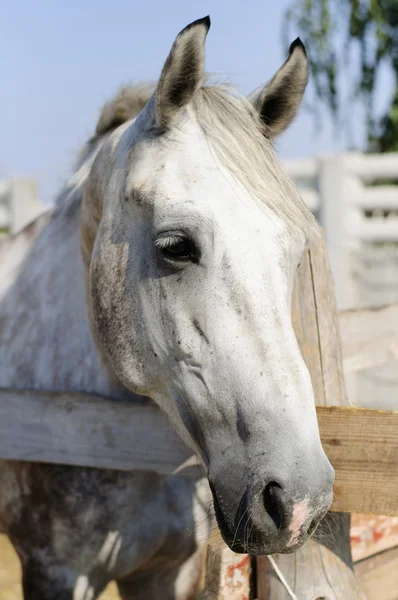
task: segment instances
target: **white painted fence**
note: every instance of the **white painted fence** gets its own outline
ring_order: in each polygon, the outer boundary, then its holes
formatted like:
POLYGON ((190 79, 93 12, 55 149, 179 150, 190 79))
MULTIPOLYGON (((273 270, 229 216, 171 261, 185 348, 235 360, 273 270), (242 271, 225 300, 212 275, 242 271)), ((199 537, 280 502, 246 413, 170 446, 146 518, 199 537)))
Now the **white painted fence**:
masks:
MULTIPOLYGON (((333 156, 321 156, 314 159, 294 161, 286 161, 286 167, 300 188, 304 200, 319 219, 324 229, 336 287, 337 300, 339 309, 380 305, 398 301, 398 154, 387 154, 381 155, 354 153, 347 153, 333 156)), ((398 410, 398 361, 392 360, 390 364, 364 371, 358 376, 349 375, 347 379, 348 391, 353 401, 363 406, 370 406, 378 396, 383 398, 383 408, 398 410)), ((374 331, 376 345, 379 332, 374 331)))
POLYGON ((39 199, 36 181, 28 178, 15 178, 8 180, 0 180, 0 231, 3 233, 13 233, 17 232, 43 212, 46 208, 39 199))

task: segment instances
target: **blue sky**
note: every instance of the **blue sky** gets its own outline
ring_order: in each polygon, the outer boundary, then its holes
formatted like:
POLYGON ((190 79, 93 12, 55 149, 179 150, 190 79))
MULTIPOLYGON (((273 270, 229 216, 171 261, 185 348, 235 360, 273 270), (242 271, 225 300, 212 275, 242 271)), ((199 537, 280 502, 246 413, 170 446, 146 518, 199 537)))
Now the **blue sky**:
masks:
MULTIPOLYGON (((192 20, 210 14, 213 23, 207 41, 206 67, 208 72, 215 73, 239 85, 241 92, 247 93, 270 78, 286 58, 281 39, 284 8, 288 6, 289 0, 139 0, 67 0, 0 0, 0 63, 1 83, 0 106, 0 177, 31 176, 38 179, 42 200, 51 202, 60 186, 71 171, 76 150, 92 132, 100 105, 112 95, 121 83, 156 79, 176 34, 192 20)), ((278 141, 277 147, 282 158, 311 156, 344 148, 344 140, 336 138, 330 122, 325 118, 322 131, 316 131, 311 116, 303 110, 294 124, 278 141)), ((354 134, 361 141, 360 119, 353 115, 354 134)))

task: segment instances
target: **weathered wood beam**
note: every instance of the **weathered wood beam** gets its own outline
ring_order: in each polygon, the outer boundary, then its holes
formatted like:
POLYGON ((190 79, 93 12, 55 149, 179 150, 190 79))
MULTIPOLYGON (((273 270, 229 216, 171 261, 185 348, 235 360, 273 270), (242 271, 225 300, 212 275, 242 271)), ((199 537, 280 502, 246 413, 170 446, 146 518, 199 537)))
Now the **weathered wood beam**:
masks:
POLYGON ((352 408, 318 407, 317 412, 322 442, 329 459, 336 470, 332 510, 337 511, 386 515, 398 515, 398 412, 382 411, 352 408))
MULTIPOLYGON (((7 390, 1 389, 0 394, 0 457, 4 459, 33 461, 122 470, 154 470, 164 474, 171 474, 191 457, 192 453, 173 431, 166 418, 154 404, 134 405, 128 402, 117 402, 101 397, 86 394, 7 390)), ((190 473, 188 468, 184 473, 190 473)))

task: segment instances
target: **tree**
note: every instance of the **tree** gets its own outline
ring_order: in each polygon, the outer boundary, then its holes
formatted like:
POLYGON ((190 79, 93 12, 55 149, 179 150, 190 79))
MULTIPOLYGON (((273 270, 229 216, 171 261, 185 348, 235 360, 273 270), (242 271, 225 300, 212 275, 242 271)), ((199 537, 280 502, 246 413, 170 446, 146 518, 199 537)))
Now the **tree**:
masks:
POLYGON ((307 49, 317 98, 326 105, 338 123, 342 123, 348 114, 347 105, 351 111, 355 100, 362 102, 366 109, 366 122, 369 145, 378 151, 398 151, 398 0, 293 0, 285 15, 285 34, 287 39, 293 28, 298 32, 307 49), (375 117, 374 100, 380 68, 386 64, 391 67, 395 80, 395 89, 388 111, 380 118, 375 117), (349 93, 343 93, 348 85, 349 93))

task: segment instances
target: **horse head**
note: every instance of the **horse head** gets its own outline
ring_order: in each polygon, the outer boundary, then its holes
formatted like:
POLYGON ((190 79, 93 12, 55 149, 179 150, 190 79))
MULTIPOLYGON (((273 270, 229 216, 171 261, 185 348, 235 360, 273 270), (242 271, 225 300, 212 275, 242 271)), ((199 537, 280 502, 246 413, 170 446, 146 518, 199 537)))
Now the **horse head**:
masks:
POLYGON ((205 468, 211 487, 217 519, 225 541, 236 551, 255 553, 294 552, 308 537, 330 506, 334 473, 320 443, 311 379, 298 347, 291 320, 291 301, 295 272, 309 237, 317 235, 317 225, 275 156, 272 140, 290 124, 298 109, 307 83, 308 67, 305 50, 299 39, 291 45, 288 59, 272 79, 246 99, 227 87, 204 85, 205 40, 211 22, 206 17, 189 25, 178 35, 163 68, 154 94, 136 119, 121 124, 104 140, 91 168, 82 211, 82 242, 88 274, 88 302, 98 340, 121 382, 132 391, 152 398, 164 411, 182 439, 194 449, 205 468))

